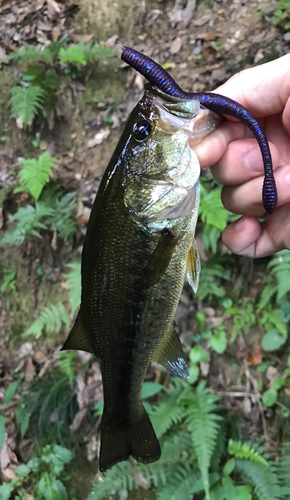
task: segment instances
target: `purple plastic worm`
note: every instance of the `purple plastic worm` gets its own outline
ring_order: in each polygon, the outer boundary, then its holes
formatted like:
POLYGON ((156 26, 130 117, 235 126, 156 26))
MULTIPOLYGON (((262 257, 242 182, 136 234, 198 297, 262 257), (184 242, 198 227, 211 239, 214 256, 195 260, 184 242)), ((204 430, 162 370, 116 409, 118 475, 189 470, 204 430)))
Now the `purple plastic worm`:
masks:
POLYGON ((184 100, 194 99, 198 99, 201 105, 215 112, 231 115, 241 120, 253 133, 259 145, 263 159, 265 175, 262 192, 264 209, 269 213, 272 213, 276 207, 277 203, 277 191, 273 171, 271 155, 268 142, 258 122, 250 112, 237 102, 231 99, 221 95, 213 93, 194 93, 184 92, 176 83, 173 79, 160 65, 150 58, 139 52, 129 47, 124 47, 121 57, 125 62, 144 76, 149 82, 167 95, 184 100))

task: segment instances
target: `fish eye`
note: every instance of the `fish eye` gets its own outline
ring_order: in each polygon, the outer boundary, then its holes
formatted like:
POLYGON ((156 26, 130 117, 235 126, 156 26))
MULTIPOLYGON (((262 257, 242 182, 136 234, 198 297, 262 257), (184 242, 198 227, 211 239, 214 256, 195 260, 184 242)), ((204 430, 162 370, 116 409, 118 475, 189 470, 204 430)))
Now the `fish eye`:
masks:
POLYGON ((152 131, 152 125, 150 121, 144 120, 140 120, 134 125, 133 132, 134 138, 139 141, 143 141, 145 140, 151 135, 152 131))

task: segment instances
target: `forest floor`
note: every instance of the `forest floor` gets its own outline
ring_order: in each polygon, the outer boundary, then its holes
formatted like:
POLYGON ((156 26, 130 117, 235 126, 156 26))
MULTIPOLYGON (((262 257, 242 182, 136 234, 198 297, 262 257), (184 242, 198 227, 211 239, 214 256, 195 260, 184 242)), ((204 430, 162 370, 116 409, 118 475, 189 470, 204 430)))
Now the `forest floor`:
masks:
MULTIPOLYGON (((176 1, 107 2, 107 10, 88 0, 58 2, 54 0, 2 0, 0 4, 0 210, 0 237, 6 234, 9 216, 31 199, 24 193, 12 193, 21 158, 33 158, 46 151, 58 160, 58 167, 54 170, 52 181, 60 185, 64 191, 77 193, 77 226, 72 242, 55 241, 54 233, 46 233, 38 244, 23 243, 20 247, 2 245, 0 257, 0 282, 7 269, 15 270, 15 294, 11 288, 0 292, 0 412, 5 410, 5 444, 0 455, 1 483, 15 478, 14 467, 29 460, 34 447, 37 429, 32 427, 22 438, 14 415, 19 398, 16 394, 7 407, 3 400, 5 391, 20 374, 24 381, 37 383, 41 378, 52 376, 59 362, 56 356, 69 330, 69 326, 63 326, 60 332, 43 335, 38 339, 23 334, 44 307, 61 302, 69 308, 68 286, 65 277, 68 263, 79 259, 85 235, 86 225, 101 178, 110 159, 129 114, 142 95, 145 81, 118 59, 124 42, 140 50, 167 67, 180 86, 187 91, 210 91, 241 70, 279 57, 289 52, 290 34, 284 28, 286 20, 275 23, 275 12, 279 6, 276 0, 244 2, 237 0, 176 1), (53 41, 89 42, 94 37, 117 52, 83 74, 68 75, 62 79, 56 102, 48 120, 37 119, 26 128, 13 117, 9 103, 11 86, 17 82, 25 64, 19 63, 18 67, 1 62, 5 56, 30 43, 42 47, 53 41)), ((207 379, 214 392, 221 395, 224 408, 245 414, 244 424, 251 436, 262 436, 267 425, 276 425, 276 433, 286 433, 286 423, 275 420, 274 409, 262 410, 255 369, 264 362, 261 341, 264 332, 262 326, 254 326, 245 337, 240 331, 236 343, 229 344, 223 356, 211 351, 209 360, 201 365, 201 376, 207 379), (251 388, 245 397, 239 389, 242 378, 251 388)), ((78 353, 74 368, 79 374, 76 391, 77 405, 70 431, 79 435, 80 459, 76 461, 77 471, 71 480, 79 500, 89 492, 95 476, 98 447, 95 421, 90 416, 90 408, 102 398, 100 370, 97 363, 88 363, 88 356, 78 353)), ((175 319, 187 350, 192 338, 200 329, 194 315, 197 309, 205 315, 207 328, 215 329, 222 322, 229 338, 234 320, 226 316, 219 303, 208 299, 194 303, 189 289, 185 286, 175 319)), ((244 296, 254 298, 258 295, 268 260, 263 259, 255 263, 245 258, 233 258, 230 264, 231 283, 225 284, 226 296, 234 306, 244 296)), ((272 365, 267 369, 265 383, 270 383, 286 358, 275 353, 272 365)), ((202 261, 212 256, 204 247, 199 223, 197 235, 202 261)), ((156 380, 156 368, 149 368, 147 380, 156 380)), ((219 241, 219 254, 229 255, 219 241)), ((49 418, 53 422, 53 412, 49 418)))

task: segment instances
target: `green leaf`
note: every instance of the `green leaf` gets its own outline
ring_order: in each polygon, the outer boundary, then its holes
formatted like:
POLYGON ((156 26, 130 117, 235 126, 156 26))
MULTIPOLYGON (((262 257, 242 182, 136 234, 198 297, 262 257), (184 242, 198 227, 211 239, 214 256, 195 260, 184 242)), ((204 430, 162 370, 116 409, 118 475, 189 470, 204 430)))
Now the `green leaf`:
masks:
POLYGON ((28 125, 29 121, 35 117, 39 109, 43 108, 44 99, 46 94, 45 90, 39 86, 35 85, 30 85, 26 87, 15 86, 11 88, 10 92, 12 95, 10 99, 10 103, 12 107, 13 114, 18 118, 22 119, 24 126, 28 125))
POLYGON ((226 335, 225 331, 221 331, 212 335, 212 336, 210 339, 210 344, 211 346, 217 353, 221 354, 226 350, 227 342, 226 335))
POLYGON ((235 466, 235 460, 234 458, 230 458, 226 463, 223 468, 223 475, 226 476, 230 475, 233 471, 235 466))
POLYGON ((17 477, 18 477, 22 480, 26 478, 30 473, 31 471, 30 467, 26 464, 21 464, 15 469, 15 473, 17 477))
POLYGON ((1 451, 4 443, 5 435, 5 422, 4 415, 0 415, 0 453, 1 451))
POLYGON ((287 339, 285 336, 280 333, 277 329, 274 329, 265 334, 262 340, 262 346, 265 351, 267 351, 271 352, 277 350, 283 345, 284 345, 287 339))
POLYGON ((199 368, 197 364, 192 364, 189 368, 189 382, 190 384, 194 384, 198 378, 199 376, 199 368))
POLYGON ((57 159, 50 156, 46 150, 40 155, 38 159, 22 159, 21 163, 25 166, 20 170, 19 175, 21 182, 20 189, 27 191, 34 197, 35 201, 37 201, 44 186, 48 182, 52 172, 51 168, 55 168, 55 164, 57 161, 57 159))
POLYGON ((279 377, 275 378, 271 386, 271 389, 278 390, 282 387, 286 386, 285 385, 285 381, 282 377, 279 377))
POLYGON ((205 314, 202 312, 197 312, 195 316, 195 318, 198 323, 200 329, 203 330, 205 326, 205 314))
POLYGON ((164 386, 160 384, 152 382, 144 382, 142 387, 141 398, 143 399, 147 399, 153 396, 159 392, 164 388, 164 386))
POLYGON ((53 490, 57 493, 58 497, 54 497, 58 500, 68 500, 68 497, 67 492, 65 487, 61 481, 57 479, 54 479, 53 482, 52 486, 53 490))
POLYGON ((31 414, 27 412, 24 406, 22 405, 16 409, 16 418, 17 422, 20 426, 20 432, 22 437, 24 436, 28 428, 31 414))
POLYGON ((273 406, 277 399, 277 391, 274 389, 269 389, 263 394, 262 399, 263 404, 265 407, 269 407, 273 406))
POLYGON ((190 356, 190 362, 193 364, 195 364, 201 361, 202 362, 207 362, 208 360, 208 356, 206 352, 199 346, 194 346, 190 351, 189 358, 190 356))
POLYGON ((7 405, 8 405, 16 391, 17 387, 18 387, 20 380, 15 380, 17 381, 12 382, 6 390, 5 392, 4 399, 4 404, 7 405))
POLYGON ((0 485, 0 499, 3 500, 9 500, 12 492, 14 488, 14 486, 10 483, 5 483, 2 485, 0 485))

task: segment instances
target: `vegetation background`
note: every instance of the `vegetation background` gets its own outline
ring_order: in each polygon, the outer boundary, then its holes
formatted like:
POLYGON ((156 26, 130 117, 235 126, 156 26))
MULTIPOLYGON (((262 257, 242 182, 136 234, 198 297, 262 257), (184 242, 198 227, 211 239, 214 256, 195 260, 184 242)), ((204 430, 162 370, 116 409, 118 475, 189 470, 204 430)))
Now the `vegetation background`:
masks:
POLYGON ((179 333, 190 363, 190 383, 169 377, 152 365, 148 370, 142 396, 162 446, 162 457, 156 464, 145 466, 127 462, 119 464, 102 476, 98 471, 98 423, 102 409, 102 384, 98 363, 87 352, 58 352, 72 324, 80 299, 80 257, 90 211, 103 173, 130 112, 143 93, 144 80, 120 61, 121 45, 126 42, 162 63, 185 90, 196 91, 210 90, 244 68, 272 60, 288 52, 290 37, 290 1, 170 0, 75 0, 2 0, 0 4, 0 248, 0 500, 100 500, 105 498, 151 500, 279 500, 290 498, 290 363, 289 336, 290 302, 290 252, 286 251, 255 261, 230 254, 220 241, 221 230, 236 217, 223 209, 220 200, 220 189, 208 170, 202 174, 201 205, 197 236, 202 262, 201 284, 195 297, 185 283, 176 316, 179 333))

